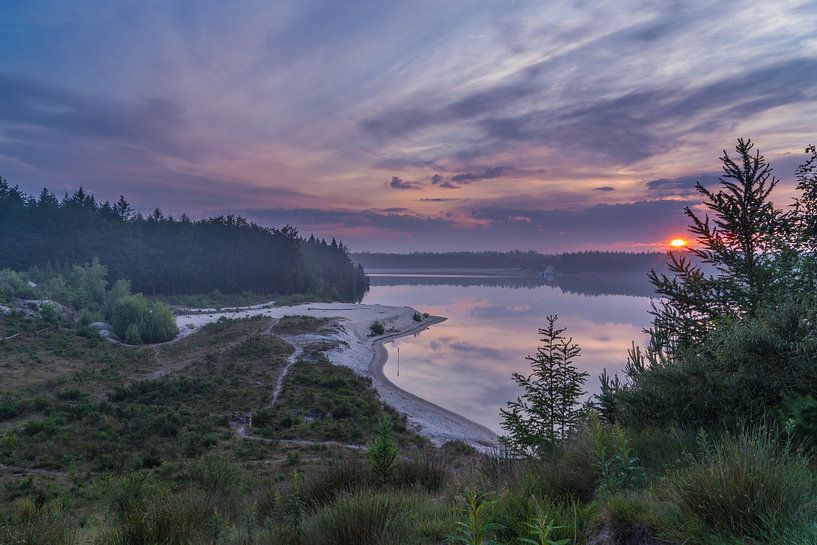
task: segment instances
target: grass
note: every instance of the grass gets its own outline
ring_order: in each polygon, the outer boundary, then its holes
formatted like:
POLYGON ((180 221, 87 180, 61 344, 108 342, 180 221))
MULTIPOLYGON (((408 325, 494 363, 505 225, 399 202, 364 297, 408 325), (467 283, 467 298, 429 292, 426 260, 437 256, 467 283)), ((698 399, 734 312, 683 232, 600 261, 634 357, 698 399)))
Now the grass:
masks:
POLYGON ((797 449, 771 427, 762 424, 711 436, 665 429, 635 431, 588 427, 565 445, 539 460, 483 456, 459 441, 432 448, 407 429, 405 420, 382 406, 369 382, 348 369, 329 364, 318 345, 291 369, 277 404, 269 407, 272 388, 293 350, 281 336, 312 332, 327 327, 327 322, 292 317, 269 329, 270 320, 259 318, 215 323, 178 342, 150 348, 127 348, 104 342, 80 326, 48 328, 38 320, 17 315, 0 318, 0 331, 24 333, 10 343, 0 343, 0 398, 0 463, 42 470, 23 476, 0 470, 0 545, 24 543, 108 545, 130 543, 216 543, 220 545, 359 543, 439 544, 454 533, 462 518, 460 494, 466 490, 488 491, 492 500, 484 521, 497 525, 491 536, 506 545, 531 537, 531 523, 547 529, 550 541, 581 545, 606 535, 614 543, 658 538, 671 545, 817 544, 817 490, 813 452, 797 449), (285 439, 369 444, 382 414, 391 413, 400 450, 395 474, 384 484, 373 476, 362 452, 324 444, 296 446, 285 439), (254 415, 253 433, 271 441, 241 440, 230 426, 234 413, 254 415), (623 444, 640 478, 636 481, 609 472, 629 471, 627 464, 606 464, 623 444))
POLYGON ((292 367, 287 375, 279 401, 272 409, 256 416, 259 432, 268 437, 284 439, 302 439, 313 440, 322 438, 361 445, 374 438, 379 417, 385 412, 391 413, 394 421, 396 435, 404 442, 418 442, 418 437, 407 430, 405 418, 394 413, 380 402, 368 379, 360 376, 350 369, 330 364, 324 357, 314 362, 303 362, 292 367))

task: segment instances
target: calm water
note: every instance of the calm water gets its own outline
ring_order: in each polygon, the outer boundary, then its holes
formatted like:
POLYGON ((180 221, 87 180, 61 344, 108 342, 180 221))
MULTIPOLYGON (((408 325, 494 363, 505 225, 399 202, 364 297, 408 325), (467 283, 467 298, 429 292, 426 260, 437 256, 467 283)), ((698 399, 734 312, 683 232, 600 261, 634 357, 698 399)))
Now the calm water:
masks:
POLYGON ((414 337, 400 339, 388 345, 390 357, 385 370, 388 377, 398 386, 500 432, 499 408, 519 393, 510 377, 513 372, 530 372, 525 356, 535 352, 538 342, 537 328, 543 327, 547 314, 559 314, 559 322, 583 349, 577 365, 591 374, 586 387, 593 392, 598 391, 598 376, 604 368, 618 372, 623 366, 631 341, 642 342, 642 329, 649 324, 649 285, 644 277, 575 278, 560 282, 561 286, 543 285, 539 279, 506 279, 485 275, 389 274, 370 274, 372 287, 364 302, 400 306, 407 305, 432 314, 448 317, 448 321, 433 326, 414 337), (397 360, 399 346, 399 376, 397 360))

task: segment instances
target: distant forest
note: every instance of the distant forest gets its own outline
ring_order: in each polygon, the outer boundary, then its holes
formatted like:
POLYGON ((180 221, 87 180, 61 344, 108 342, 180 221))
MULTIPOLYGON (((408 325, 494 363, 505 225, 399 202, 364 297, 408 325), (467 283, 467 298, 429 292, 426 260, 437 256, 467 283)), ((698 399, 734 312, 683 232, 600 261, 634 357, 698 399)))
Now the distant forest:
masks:
POLYGON ((660 252, 616 252, 592 251, 555 254, 544 254, 532 251, 521 251, 499 252, 490 251, 486 252, 420 252, 404 254, 380 253, 354 253, 351 258, 366 269, 448 269, 463 268, 486 269, 514 269, 536 271, 543 270, 551 266, 559 273, 571 274, 591 272, 608 273, 646 273, 651 269, 664 270, 666 255, 660 252))
POLYGON ((352 263, 346 246, 341 242, 301 237, 294 227, 265 228, 238 216, 226 215, 194 221, 184 215, 176 219, 157 209, 147 217, 135 211, 122 196, 117 203, 100 202, 81 189, 61 199, 45 188, 38 197, 29 196, 0 177, 0 269, 26 270, 32 267, 60 267, 89 262, 96 258, 107 267, 111 280, 130 279, 134 290, 150 294, 187 294, 212 292, 235 293, 245 291, 286 295, 299 294, 349 301, 360 301, 368 289, 368 280, 362 268, 352 263))

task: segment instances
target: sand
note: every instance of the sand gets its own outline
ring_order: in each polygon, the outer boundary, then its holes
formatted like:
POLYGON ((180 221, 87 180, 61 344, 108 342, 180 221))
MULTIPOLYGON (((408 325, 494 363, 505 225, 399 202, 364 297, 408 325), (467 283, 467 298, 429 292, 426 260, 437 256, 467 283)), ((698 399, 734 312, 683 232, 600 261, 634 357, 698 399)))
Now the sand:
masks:
POLYGON ((383 343, 404 336, 413 335, 446 319, 441 317, 430 317, 420 323, 414 320, 415 310, 410 307, 398 307, 379 305, 360 305, 336 303, 314 303, 301 305, 276 307, 269 304, 234 309, 197 311, 177 316, 176 320, 180 331, 178 338, 182 338, 193 333, 205 325, 223 318, 238 319, 256 316, 279 318, 286 316, 303 315, 321 318, 333 318, 339 326, 333 331, 322 336, 329 341, 338 341, 338 347, 327 352, 327 356, 333 364, 347 367, 364 376, 370 377, 374 387, 383 401, 407 417, 410 427, 439 446, 447 441, 460 440, 482 451, 496 449, 497 435, 487 428, 398 387, 388 380, 383 371, 389 355, 383 343), (383 322, 388 332, 382 336, 370 337, 370 325, 376 320, 383 322))

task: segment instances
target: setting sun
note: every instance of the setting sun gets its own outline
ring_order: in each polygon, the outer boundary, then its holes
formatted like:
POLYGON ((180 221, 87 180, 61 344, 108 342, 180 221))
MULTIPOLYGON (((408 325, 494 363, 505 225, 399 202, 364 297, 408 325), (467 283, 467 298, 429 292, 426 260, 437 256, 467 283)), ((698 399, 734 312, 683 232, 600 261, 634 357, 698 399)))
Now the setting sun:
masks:
POLYGON ((669 246, 676 248, 679 248, 686 247, 688 243, 685 239, 677 238, 675 238, 669 242, 669 246))

